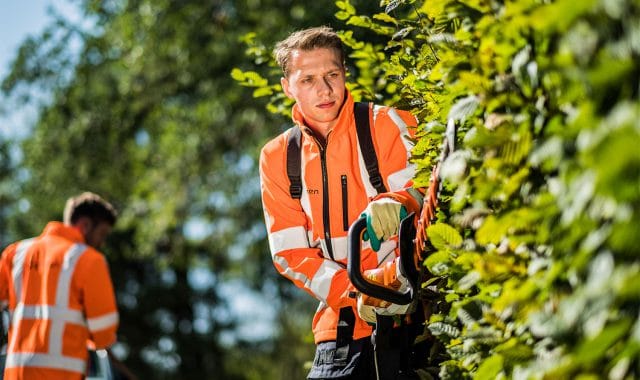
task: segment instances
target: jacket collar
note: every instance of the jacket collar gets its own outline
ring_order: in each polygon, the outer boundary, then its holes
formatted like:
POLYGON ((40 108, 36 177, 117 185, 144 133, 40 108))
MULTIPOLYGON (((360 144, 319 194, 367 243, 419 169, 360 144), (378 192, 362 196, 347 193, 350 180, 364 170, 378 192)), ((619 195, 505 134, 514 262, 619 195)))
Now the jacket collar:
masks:
MULTIPOLYGON (((334 136, 355 126, 354 109, 354 101, 350 92, 345 87, 345 98, 344 103, 338 115, 337 121, 329 133, 330 136, 334 136)), ((299 108, 298 104, 294 104, 292 111, 292 118, 295 124, 299 126, 303 133, 310 135, 312 134, 310 128, 305 125, 303 116, 299 108)))
POLYGON ((61 237, 74 242, 81 243, 85 243, 85 239, 79 230, 71 226, 63 224, 62 222, 54 221, 50 221, 46 226, 41 235, 42 236, 56 236, 61 237))

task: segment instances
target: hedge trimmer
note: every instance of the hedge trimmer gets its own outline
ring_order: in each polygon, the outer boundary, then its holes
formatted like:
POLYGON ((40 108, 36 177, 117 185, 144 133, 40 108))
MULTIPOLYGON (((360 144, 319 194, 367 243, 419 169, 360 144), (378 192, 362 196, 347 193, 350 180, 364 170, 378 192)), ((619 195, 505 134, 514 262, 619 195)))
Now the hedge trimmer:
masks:
POLYGON ((347 269, 349 277, 354 286, 365 296, 400 305, 406 305, 412 302, 416 297, 420 288, 424 271, 422 263, 426 257, 428 240, 427 229, 435 219, 438 205, 438 198, 442 188, 440 173, 441 165, 455 148, 456 129, 454 120, 450 119, 447 125, 440 157, 431 174, 429 185, 426 191, 420 215, 417 219, 415 213, 411 213, 401 220, 398 235, 401 274, 409 280, 409 288, 403 292, 398 291, 395 270, 395 266, 388 265, 362 272, 361 265, 361 244, 367 223, 365 218, 360 218, 350 226, 348 237, 348 254, 347 269))
POLYGON ((438 294, 425 288, 420 293, 420 302, 417 302, 422 283, 431 276, 422 264, 427 254, 427 229, 435 219, 438 205, 438 198, 442 188, 440 169, 442 164, 453 150, 456 136, 455 122, 451 119, 448 123, 440 156, 432 172, 419 217, 412 213, 401 220, 398 232, 399 256, 399 273, 409 281, 405 291, 400 291, 401 282, 397 279, 396 260, 389 261, 374 269, 361 271, 361 245, 367 225, 367 218, 360 218, 350 226, 348 237, 348 248, 347 269, 350 280, 360 293, 361 303, 385 307, 390 304, 407 305, 414 303, 408 310, 412 310, 414 305, 419 309, 402 315, 404 323, 400 323, 398 316, 376 315, 376 321, 372 336, 376 371, 379 379, 398 379, 407 374, 411 378, 410 373, 433 372, 437 376, 439 362, 446 359, 439 354, 438 342, 432 340, 425 334, 422 321, 429 321, 438 294))

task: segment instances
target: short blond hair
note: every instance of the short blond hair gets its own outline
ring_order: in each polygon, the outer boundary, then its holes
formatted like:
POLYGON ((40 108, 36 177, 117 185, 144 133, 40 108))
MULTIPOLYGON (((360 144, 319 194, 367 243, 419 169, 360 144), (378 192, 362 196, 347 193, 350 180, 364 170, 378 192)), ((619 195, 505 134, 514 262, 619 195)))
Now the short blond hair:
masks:
POLYGON ((292 50, 302 50, 307 51, 319 48, 326 48, 333 49, 339 55, 340 63, 344 65, 345 56, 343 43, 337 33, 331 28, 327 26, 319 26, 297 31, 291 34, 285 39, 277 43, 274 49, 274 56, 276 61, 282 70, 285 77, 289 76, 289 63, 292 50))
POLYGON ((96 222, 106 222, 112 226, 115 224, 117 217, 117 213, 115 209, 111 204, 95 193, 89 192, 84 192, 82 194, 69 198, 66 203, 63 214, 63 222, 68 225, 73 225, 81 217, 87 217, 96 222))

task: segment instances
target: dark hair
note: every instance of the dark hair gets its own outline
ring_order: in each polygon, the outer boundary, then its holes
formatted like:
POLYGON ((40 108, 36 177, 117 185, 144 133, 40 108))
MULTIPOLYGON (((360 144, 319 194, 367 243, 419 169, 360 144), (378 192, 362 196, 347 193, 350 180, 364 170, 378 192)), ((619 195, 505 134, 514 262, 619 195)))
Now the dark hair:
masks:
POLYGON ((117 219, 117 213, 114 207, 108 202, 96 194, 89 192, 85 192, 79 195, 69 198, 66 203, 63 215, 63 221, 65 224, 72 225, 76 223, 80 217, 87 217, 96 222, 105 222, 113 226, 117 219))
POLYGON ((345 56, 343 43, 337 34, 332 28, 325 26, 320 26, 294 32, 285 39, 276 44, 274 51, 274 56, 278 64, 281 68, 285 77, 289 74, 289 63, 291 52, 297 49, 308 51, 318 48, 327 48, 334 49, 337 53, 341 64, 344 64, 345 56))

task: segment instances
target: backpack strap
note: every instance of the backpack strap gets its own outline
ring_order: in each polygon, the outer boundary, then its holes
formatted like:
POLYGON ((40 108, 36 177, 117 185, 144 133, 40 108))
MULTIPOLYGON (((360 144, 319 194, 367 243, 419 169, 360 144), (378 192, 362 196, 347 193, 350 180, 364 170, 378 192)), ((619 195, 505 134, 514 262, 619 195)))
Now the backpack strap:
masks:
POLYGON ((369 120, 370 120, 369 103, 356 102, 354 106, 354 111, 357 135, 364 161, 371 185, 375 188, 378 194, 386 192, 387 190, 382 180, 379 170, 377 158, 371 135, 369 120))
MULTIPOLYGON (((378 193, 382 193, 387 191, 386 186, 384 184, 379 170, 377 157, 371 136, 370 123, 370 108, 368 103, 356 102, 354 105, 354 113, 358 140, 368 174, 371 185, 375 188, 378 193)), ((292 199, 300 199, 302 193, 301 170, 301 132, 299 127, 295 126, 290 129, 287 144, 287 173, 290 183, 289 191, 292 199)))
POLYGON ((293 126, 290 131, 287 143, 287 173, 290 183, 289 190, 290 194, 293 199, 300 199, 302 193, 301 170, 301 132, 299 126, 293 126))

